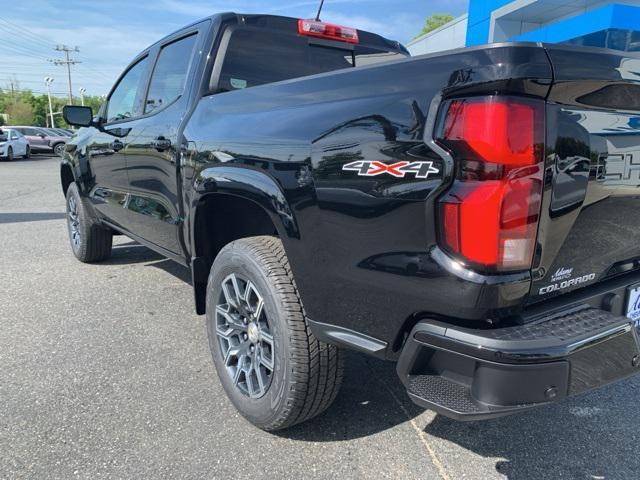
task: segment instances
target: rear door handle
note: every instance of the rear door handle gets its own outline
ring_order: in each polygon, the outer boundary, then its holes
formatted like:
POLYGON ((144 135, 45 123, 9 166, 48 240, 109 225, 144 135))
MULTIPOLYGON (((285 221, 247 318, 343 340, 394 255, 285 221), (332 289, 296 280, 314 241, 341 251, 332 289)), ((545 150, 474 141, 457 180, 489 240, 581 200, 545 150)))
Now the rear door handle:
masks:
POLYGON ((119 140, 114 140, 110 145, 111 149, 117 152, 123 149, 124 148, 124 144, 119 140))
POLYGON ((156 149, 158 152, 168 150, 171 146, 171 141, 162 136, 160 136, 156 138, 151 142, 152 147, 156 149))

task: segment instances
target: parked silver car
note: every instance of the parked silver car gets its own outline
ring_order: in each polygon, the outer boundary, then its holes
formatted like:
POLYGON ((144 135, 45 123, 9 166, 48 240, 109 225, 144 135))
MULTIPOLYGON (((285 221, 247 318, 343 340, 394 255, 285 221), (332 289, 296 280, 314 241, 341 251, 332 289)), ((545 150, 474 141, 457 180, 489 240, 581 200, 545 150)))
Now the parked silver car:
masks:
POLYGON ((69 139, 69 137, 63 136, 39 127, 25 126, 12 126, 11 128, 19 132, 24 135, 29 143, 32 152, 53 152, 61 157, 66 143, 69 139))
POLYGON ((11 161, 17 156, 21 156, 24 158, 29 158, 31 151, 30 146, 26 138, 19 132, 11 128, 0 128, 0 159, 11 161))

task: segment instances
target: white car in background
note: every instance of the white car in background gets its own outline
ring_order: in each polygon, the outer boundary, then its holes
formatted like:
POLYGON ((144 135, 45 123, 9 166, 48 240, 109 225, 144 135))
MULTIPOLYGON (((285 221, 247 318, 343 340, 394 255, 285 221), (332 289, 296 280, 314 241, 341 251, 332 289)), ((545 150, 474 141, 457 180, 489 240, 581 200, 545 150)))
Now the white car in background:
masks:
POLYGON ((13 129, 0 127, 0 159, 4 160, 11 161, 16 157, 20 156, 26 159, 30 157, 31 151, 28 141, 21 133, 13 129))

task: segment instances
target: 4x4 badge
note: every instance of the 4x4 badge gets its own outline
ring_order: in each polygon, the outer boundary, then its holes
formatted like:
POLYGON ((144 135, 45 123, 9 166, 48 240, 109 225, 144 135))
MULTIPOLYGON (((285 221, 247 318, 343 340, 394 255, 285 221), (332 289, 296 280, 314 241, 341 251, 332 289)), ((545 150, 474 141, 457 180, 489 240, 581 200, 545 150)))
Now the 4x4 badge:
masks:
POLYGON ((356 171, 359 176, 376 176, 384 174, 388 174, 398 178, 403 178, 407 174, 414 174, 416 178, 428 178, 430 174, 435 174, 439 173, 439 169, 435 168, 432 161, 417 161, 413 162, 401 161, 391 164, 387 164, 380 161, 356 161, 343 165, 342 171, 356 171))

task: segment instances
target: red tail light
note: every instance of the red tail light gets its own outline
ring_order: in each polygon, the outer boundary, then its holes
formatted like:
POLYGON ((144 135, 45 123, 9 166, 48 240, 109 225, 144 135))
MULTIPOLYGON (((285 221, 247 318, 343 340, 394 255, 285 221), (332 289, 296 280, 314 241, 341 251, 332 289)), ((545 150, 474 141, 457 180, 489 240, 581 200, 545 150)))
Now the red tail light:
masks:
POLYGON ((486 270, 518 270, 531 268, 541 204, 544 154, 544 101, 522 98, 492 96, 453 100, 444 105, 446 114, 441 125, 437 140, 451 151, 457 165, 457 174, 453 186, 439 201, 440 243, 446 250, 470 264, 486 270))
POLYGON ((330 24, 315 20, 310 20, 300 19, 298 22, 298 33, 301 35, 316 37, 332 40, 335 40, 355 44, 359 43, 359 41, 357 29, 330 24))

